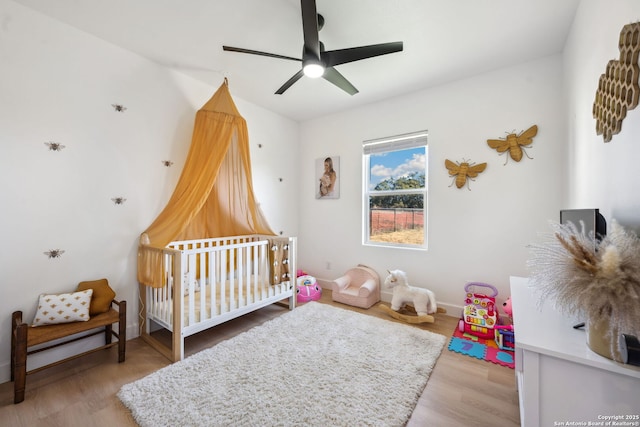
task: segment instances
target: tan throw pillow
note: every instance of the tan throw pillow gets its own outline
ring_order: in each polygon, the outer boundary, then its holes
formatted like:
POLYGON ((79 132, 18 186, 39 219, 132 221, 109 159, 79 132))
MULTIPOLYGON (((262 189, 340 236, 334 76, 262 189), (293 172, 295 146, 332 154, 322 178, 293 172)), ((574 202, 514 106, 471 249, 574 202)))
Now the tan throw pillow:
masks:
POLYGON ((101 279, 97 280, 80 282, 77 288, 77 291, 81 291, 89 289, 93 289, 93 295, 90 306, 90 315, 92 316, 106 312, 109 310, 112 301, 116 295, 115 293, 109 285, 107 279, 101 279))
POLYGON ((32 324, 34 327, 38 326, 73 322, 80 321, 88 321, 90 317, 89 310, 93 290, 89 289, 81 292, 57 294, 44 294, 40 295, 37 311, 32 324))

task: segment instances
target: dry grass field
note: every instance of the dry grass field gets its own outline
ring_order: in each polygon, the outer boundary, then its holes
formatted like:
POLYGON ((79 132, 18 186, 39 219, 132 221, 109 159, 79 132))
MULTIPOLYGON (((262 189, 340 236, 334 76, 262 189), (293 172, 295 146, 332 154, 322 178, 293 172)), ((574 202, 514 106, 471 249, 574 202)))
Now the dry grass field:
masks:
POLYGON ((422 227, 418 229, 408 229, 392 232, 382 232, 371 236, 371 240, 376 242, 399 243, 403 243, 420 245, 424 243, 424 232, 422 227))
POLYGON ((423 226, 424 220, 424 214, 422 210, 410 209, 372 209, 370 221, 371 231, 371 240, 376 242, 397 243, 403 243, 421 245, 424 243, 424 230, 423 226))

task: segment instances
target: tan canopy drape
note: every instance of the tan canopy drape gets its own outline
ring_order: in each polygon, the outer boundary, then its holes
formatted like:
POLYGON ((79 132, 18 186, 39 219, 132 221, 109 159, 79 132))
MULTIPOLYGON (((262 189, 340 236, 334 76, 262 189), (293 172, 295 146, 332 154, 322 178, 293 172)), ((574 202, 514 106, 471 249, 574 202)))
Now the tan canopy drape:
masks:
POLYGON ((182 172, 172 196, 164 209, 149 227, 141 235, 138 253, 138 282, 149 286, 160 287, 162 282, 162 248, 172 241, 252 234, 263 234, 274 235, 256 202, 253 191, 248 133, 246 122, 239 113, 228 90, 228 83, 226 79, 213 96, 196 114, 191 146, 182 172))

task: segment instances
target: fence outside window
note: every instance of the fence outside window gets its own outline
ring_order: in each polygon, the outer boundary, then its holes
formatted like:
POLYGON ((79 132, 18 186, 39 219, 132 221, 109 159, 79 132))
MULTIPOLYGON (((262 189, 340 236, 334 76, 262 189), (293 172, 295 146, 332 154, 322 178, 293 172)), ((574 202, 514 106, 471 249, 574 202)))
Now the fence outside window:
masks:
POLYGON ((422 229, 424 225, 424 210, 412 208, 372 208, 370 211, 370 217, 371 237, 381 234, 410 229, 422 229))

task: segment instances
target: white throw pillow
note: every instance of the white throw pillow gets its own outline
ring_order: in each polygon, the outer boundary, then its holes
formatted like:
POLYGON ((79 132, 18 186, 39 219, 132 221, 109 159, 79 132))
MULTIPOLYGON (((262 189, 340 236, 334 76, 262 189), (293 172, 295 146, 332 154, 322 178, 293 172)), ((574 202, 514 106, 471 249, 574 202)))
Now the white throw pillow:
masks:
POLYGON ((38 326, 89 320, 89 310, 93 289, 88 289, 80 292, 57 294, 44 294, 40 295, 37 311, 31 326, 38 326))

